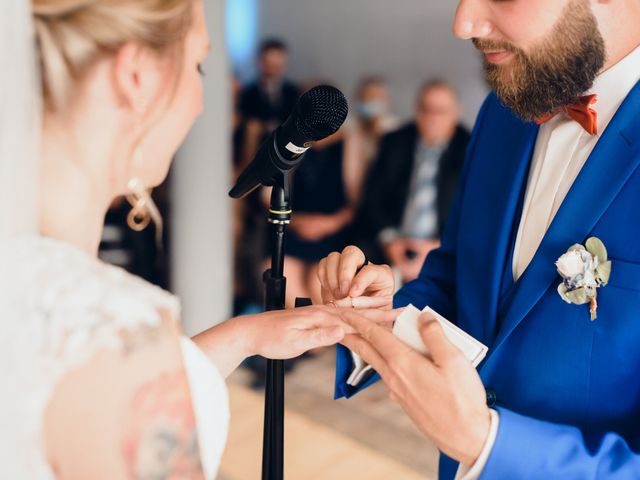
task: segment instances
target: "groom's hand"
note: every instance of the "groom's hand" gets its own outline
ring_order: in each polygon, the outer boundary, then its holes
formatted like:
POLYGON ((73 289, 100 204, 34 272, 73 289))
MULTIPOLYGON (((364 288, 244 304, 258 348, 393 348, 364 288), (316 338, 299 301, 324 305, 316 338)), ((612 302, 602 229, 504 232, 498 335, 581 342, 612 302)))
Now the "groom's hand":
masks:
POLYGON ((481 380, 474 367, 456 347, 448 341, 440 324, 428 315, 422 315, 420 322, 420 331, 422 338, 430 353, 430 358, 420 354, 398 339, 391 333, 356 313, 344 312, 343 319, 360 335, 346 335, 342 342, 348 348, 358 354, 378 372, 389 389, 391 399, 400 405, 421 431, 433 441, 440 450, 452 458, 469 467, 473 465, 481 453, 489 433, 491 422, 490 412, 486 404, 486 394, 481 380))
POLYGON ((380 308, 380 297, 384 297, 390 300, 382 307, 391 309, 392 297, 395 288, 393 274, 390 267, 386 265, 365 264, 366 260, 364 253, 358 248, 354 246, 348 246, 340 253, 334 252, 320 262, 318 269, 318 277, 322 286, 322 297, 324 303, 334 302, 349 297, 353 299, 361 299, 362 305, 371 308, 380 308), (367 299, 377 304, 370 303, 366 305, 367 299))

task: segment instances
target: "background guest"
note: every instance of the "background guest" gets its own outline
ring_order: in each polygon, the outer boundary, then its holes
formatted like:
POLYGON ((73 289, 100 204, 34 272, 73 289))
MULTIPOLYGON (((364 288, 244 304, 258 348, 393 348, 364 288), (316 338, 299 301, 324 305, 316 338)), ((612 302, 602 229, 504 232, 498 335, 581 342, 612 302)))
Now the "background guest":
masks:
MULTIPOLYGON (((282 40, 271 38, 263 41, 259 49, 258 58, 258 78, 242 89, 239 95, 237 114, 242 120, 241 135, 234 137, 234 146, 238 160, 234 162, 235 177, 245 168, 255 155, 259 146, 269 134, 279 126, 289 116, 299 97, 300 91, 296 85, 285 78, 289 57, 288 47, 282 40)), ((262 275, 263 261, 266 255, 267 235, 266 210, 261 201, 261 191, 257 190, 241 201, 237 211, 238 221, 235 264, 236 277, 242 280, 236 284, 236 291, 234 311, 238 313, 252 313, 262 308, 262 275)))
POLYGON ((353 160, 347 162, 347 168, 351 169, 349 175, 355 176, 354 183, 358 186, 358 190, 353 193, 358 205, 362 197, 362 188, 367 174, 378 153, 380 139, 386 134, 396 129, 399 124, 398 119, 391 113, 390 98, 386 82, 382 77, 370 76, 364 78, 360 83, 356 93, 356 99, 353 110, 355 114, 354 118, 345 126, 345 156, 353 160))
POLYGON ((404 281, 416 278, 428 253, 439 246, 439 238, 447 218, 449 208, 455 193, 469 137, 468 131, 459 123, 460 111, 456 94, 451 85, 441 80, 433 80, 426 83, 420 90, 417 100, 415 121, 384 137, 381 142, 378 157, 368 176, 355 231, 357 241, 365 250, 370 258, 377 262, 388 262, 396 269, 404 281))
POLYGON ((300 90, 296 85, 285 78, 289 60, 289 52, 288 47, 284 41, 274 38, 263 41, 259 49, 258 64, 259 74, 258 78, 243 89, 240 98, 240 110, 247 123, 247 130, 245 138, 245 164, 253 158, 263 138, 277 128, 290 114, 300 95, 300 90))

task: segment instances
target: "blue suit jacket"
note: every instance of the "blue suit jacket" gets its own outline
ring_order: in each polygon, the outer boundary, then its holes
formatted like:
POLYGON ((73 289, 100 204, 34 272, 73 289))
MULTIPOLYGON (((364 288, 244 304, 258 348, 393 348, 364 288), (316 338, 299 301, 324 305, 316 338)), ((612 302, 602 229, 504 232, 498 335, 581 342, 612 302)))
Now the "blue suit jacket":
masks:
MULTIPOLYGON (((396 307, 411 303, 420 308, 429 305, 491 348, 488 356, 478 369, 486 388, 495 392, 500 419, 498 436, 482 477, 488 479, 640 479, 640 83, 634 87, 607 128, 569 192, 527 270, 517 282, 512 281, 511 266, 515 234, 521 214, 522 198, 539 127, 519 120, 491 94, 480 111, 461 180, 461 187, 442 240, 442 247, 430 254, 418 279, 405 286, 395 297, 396 307), (609 285, 599 290, 598 320, 590 322, 588 307, 563 303, 556 290, 560 280, 554 263, 572 244, 585 242, 590 236, 600 237, 608 249, 613 265, 609 285)), ((356 391, 344 383, 350 369, 349 354, 342 348, 338 351, 336 397, 353 395, 356 391)), ((443 455, 440 465, 440 478, 453 478, 457 465, 443 455)))

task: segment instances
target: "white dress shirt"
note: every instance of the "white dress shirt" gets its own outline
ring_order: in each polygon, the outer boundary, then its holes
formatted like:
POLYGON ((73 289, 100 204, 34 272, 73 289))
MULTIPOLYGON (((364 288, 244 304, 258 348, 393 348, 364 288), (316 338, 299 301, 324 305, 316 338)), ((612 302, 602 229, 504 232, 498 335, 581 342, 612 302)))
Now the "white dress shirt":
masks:
MULTIPOLYGON (((597 94, 597 101, 592 107, 597 113, 597 134, 592 136, 585 131, 581 125, 566 115, 562 113, 540 127, 530 169, 523 211, 516 240, 513 262, 513 274, 516 281, 520 278, 533 258, 544 236, 571 187, 606 128, 630 91, 640 79, 640 46, 597 77, 592 88, 587 94, 597 94)), ((475 480, 479 478, 489 457, 497 436, 499 420, 498 414, 492 410, 492 419, 490 432, 482 453, 471 469, 460 465, 455 480, 475 480)))
POLYGON ((630 91, 640 78, 640 46, 618 63, 597 77, 592 88, 588 93, 597 95, 597 102, 592 107, 597 113, 598 134, 592 136, 584 130, 580 124, 564 114, 560 114, 541 126, 537 140, 529 176, 523 212, 515 246, 513 266, 514 279, 518 280, 528 266, 569 190, 614 115, 630 91))

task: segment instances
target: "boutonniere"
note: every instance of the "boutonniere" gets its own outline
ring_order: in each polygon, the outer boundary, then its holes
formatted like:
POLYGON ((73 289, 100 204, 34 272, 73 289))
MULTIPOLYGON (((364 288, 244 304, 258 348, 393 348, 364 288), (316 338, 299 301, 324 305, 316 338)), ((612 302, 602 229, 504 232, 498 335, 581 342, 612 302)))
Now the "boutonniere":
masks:
POLYGON ((607 251, 602 241, 595 237, 588 239, 585 245, 576 244, 557 260, 556 264, 557 270, 564 280, 558 287, 558 292, 563 300, 569 304, 582 305, 589 303, 590 307, 591 321, 597 320, 597 292, 598 288, 606 286, 610 277, 612 265, 607 256, 607 251))

